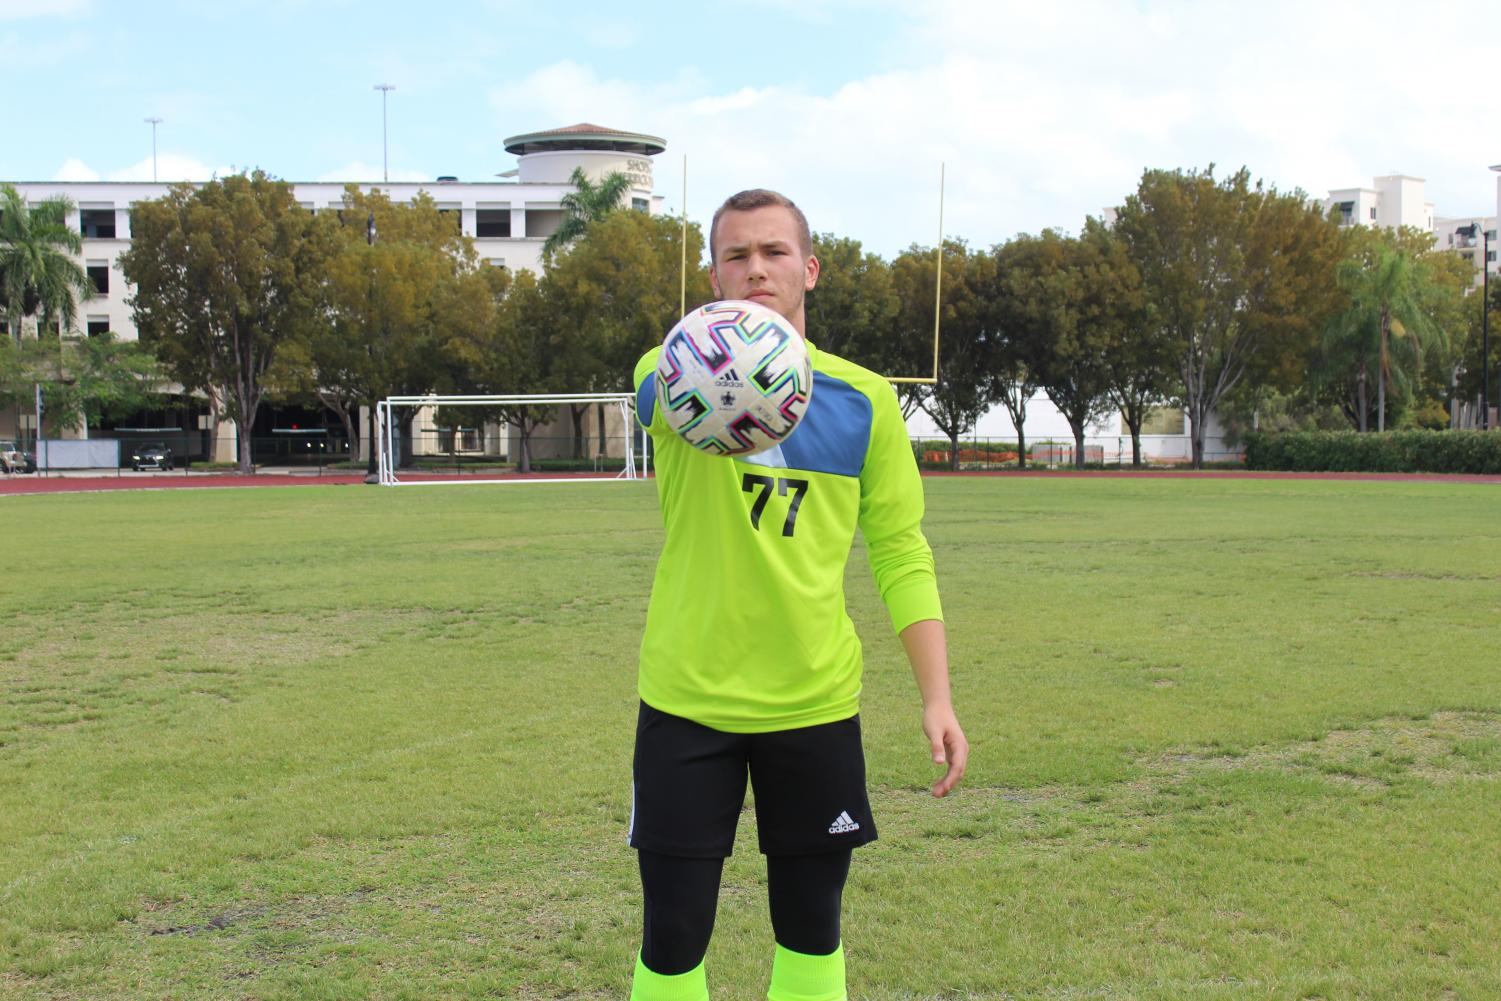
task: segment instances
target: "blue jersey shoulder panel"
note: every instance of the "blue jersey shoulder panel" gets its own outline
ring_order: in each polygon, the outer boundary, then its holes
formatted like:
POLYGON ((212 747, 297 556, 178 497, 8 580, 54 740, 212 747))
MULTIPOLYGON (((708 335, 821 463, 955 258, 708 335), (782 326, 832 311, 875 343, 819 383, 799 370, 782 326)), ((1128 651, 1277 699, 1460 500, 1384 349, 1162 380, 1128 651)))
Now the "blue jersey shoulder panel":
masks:
POLYGON ((873 412, 871 402, 862 392, 843 380, 815 371, 812 397, 806 414, 798 427, 780 446, 782 457, 789 468, 856 477, 860 475, 869 444, 873 412))
POLYGON ((656 402, 656 383, 655 372, 650 372, 642 381, 636 392, 636 412, 639 423, 644 427, 650 427, 655 417, 654 410, 656 402))

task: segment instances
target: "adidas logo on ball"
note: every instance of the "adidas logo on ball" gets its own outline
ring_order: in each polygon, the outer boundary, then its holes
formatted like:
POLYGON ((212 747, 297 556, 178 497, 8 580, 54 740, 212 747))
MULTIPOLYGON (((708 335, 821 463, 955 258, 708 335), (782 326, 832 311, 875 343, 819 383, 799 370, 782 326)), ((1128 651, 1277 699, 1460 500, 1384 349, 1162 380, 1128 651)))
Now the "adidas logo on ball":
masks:
POLYGON ((747 456, 778 446, 795 430, 808 408, 813 387, 812 363, 800 334, 785 318, 756 302, 724 301, 706 304, 685 316, 666 336, 655 373, 657 403, 668 426, 692 447, 719 456, 747 456))

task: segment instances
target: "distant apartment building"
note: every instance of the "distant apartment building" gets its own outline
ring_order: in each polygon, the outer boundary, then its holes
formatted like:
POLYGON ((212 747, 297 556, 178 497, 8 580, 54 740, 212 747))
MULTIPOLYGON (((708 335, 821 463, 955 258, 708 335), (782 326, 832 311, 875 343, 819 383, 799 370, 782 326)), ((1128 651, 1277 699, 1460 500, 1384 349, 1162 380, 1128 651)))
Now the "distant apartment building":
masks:
MULTIPOLYGON (((1486 272, 1497 274, 1497 216, 1501 214, 1501 176, 1497 179, 1497 214, 1478 216, 1435 216, 1433 204, 1425 200, 1425 179, 1399 174, 1373 178, 1372 187, 1332 189, 1322 203, 1325 212, 1334 214, 1341 225, 1360 225, 1389 228, 1408 227, 1434 234, 1436 249, 1454 252, 1475 266, 1475 285, 1482 284, 1486 272), (1490 245, 1489 252, 1484 246, 1488 238, 1490 245)), ((1501 164, 1491 168, 1501 173, 1501 164)))
POLYGON ((1493 276, 1498 273, 1497 260, 1498 250, 1497 231, 1497 216, 1441 217, 1435 218, 1433 231, 1438 249, 1452 251, 1474 266, 1476 286, 1483 284, 1487 272, 1493 276))
POLYGON ((1425 179, 1403 175, 1389 175, 1374 178, 1372 188, 1351 188, 1332 190, 1322 203, 1326 214, 1334 212, 1342 225, 1361 225, 1394 229, 1405 226, 1431 232, 1434 228, 1434 205, 1424 200, 1425 179))

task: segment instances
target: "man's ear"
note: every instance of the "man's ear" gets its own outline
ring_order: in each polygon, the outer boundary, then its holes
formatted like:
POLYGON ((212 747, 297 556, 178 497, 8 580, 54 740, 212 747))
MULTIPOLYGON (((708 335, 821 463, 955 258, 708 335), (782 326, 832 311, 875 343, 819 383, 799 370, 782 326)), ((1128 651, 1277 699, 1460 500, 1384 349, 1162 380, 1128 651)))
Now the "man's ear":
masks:
POLYGON ((807 260, 805 267, 806 271, 805 276, 805 291, 809 291, 814 289, 821 271, 820 261, 814 256, 810 255, 807 260))
POLYGON ((714 266, 711 265, 709 272, 709 278, 711 285, 711 289, 716 299, 722 298, 722 294, 720 288, 717 277, 717 272, 714 266))

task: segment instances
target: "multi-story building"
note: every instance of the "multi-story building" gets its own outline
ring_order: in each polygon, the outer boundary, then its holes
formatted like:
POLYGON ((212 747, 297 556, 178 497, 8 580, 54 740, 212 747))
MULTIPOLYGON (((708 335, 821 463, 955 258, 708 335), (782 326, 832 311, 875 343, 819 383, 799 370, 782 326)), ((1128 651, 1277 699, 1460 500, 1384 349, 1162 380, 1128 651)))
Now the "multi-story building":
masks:
POLYGON ((1434 229, 1433 205, 1424 199, 1424 179, 1405 175, 1389 175, 1373 178, 1373 187, 1331 190, 1322 205, 1326 214, 1337 210, 1343 225, 1362 225, 1395 228, 1406 226, 1430 232, 1434 229))
MULTIPOLYGON (((652 157, 666 149, 664 139, 588 124, 581 124, 506 138, 503 148, 517 157, 516 167, 498 175, 496 179, 470 181, 451 176, 436 177, 431 183, 291 182, 296 201, 309 210, 342 209, 346 183, 357 183, 362 190, 380 189, 397 202, 410 201, 423 191, 432 197, 441 211, 457 214, 461 231, 473 239, 479 258, 493 266, 541 271, 542 244, 562 223, 562 197, 574 189, 569 178, 578 167, 593 181, 617 171, 631 179, 629 207, 655 214, 662 211, 663 197, 653 193, 652 157)), ((122 340, 136 340, 137 332, 128 301, 130 291, 118 265, 118 256, 130 246, 132 205, 167 194, 167 182, 11 182, 30 204, 59 194, 76 206, 68 221, 83 235, 81 261, 95 284, 96 296, 80 304, 80 333, 111 331, 122 340)), ((32 436, 34 419, 23 407, 0 413, 0 436, 32 436)), ((180 416, 182 428, 205 427, 206 404, 180 416)), ((232 440, 221 423, 217 454, 226 457, 232 453, 232 440)), ((62 437, 79 431, 48 428, 47 433, 62 437)))
POLYGON ((1475 286, 1483 285, 1487 271, 1492 277, 1498 273, 1497 260, 1499 245, 1497 239, 1497 216, 1435 217, 1433 231, 1437 249, 1452 251, 1474 266, 1475 286))

